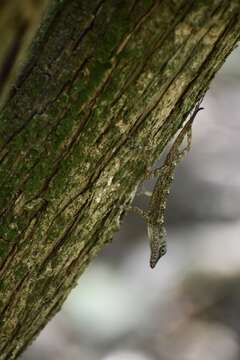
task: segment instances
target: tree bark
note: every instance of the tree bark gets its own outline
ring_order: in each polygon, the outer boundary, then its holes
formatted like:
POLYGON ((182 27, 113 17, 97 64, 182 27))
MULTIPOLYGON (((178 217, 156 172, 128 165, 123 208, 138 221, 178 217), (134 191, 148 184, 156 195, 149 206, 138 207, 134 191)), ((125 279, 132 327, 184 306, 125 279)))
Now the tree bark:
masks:
POLYGON ((40 21, 41 15, 47 4, 47 0, 4 0, 0 0, 0 32, 1 36, 0 49, 0 103, 2 103, 7 95, 10 83, 15 80, 19 65, 24 59, 25 52, 40 21))
POLYGON ((41 29, 35 40, 30 59, 0 116, 0 196, 1 208, 0 247, 0 355, 0 359, 15 359, 26 347, 59 309, 89 262, 111 238, 117 229, 125 206, 130 203, 146 171, 158 157, 167 143, 181 126, 195 103, 208 89, 211 80, 240 38, 240 1, 209 1, 95 0, 55 1, 55 7, 50 20, 41 29))

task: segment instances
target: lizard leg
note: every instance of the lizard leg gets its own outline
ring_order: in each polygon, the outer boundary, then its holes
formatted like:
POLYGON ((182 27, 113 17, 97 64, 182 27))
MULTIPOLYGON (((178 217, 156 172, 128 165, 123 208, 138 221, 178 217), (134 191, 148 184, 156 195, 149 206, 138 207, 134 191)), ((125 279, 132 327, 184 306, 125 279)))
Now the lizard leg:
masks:
POLYGON ((145 174, 144 178, 138 190, 137 195, 145 195, 149 197, 151 196, 151 193, 147 191, 142 191, 143 182, 147 180, 150 180, 156 177, 158 177, 166 166, 164 165, 163 164, 160 168, 152 169, 147 170, 145 174))
POLYGON ((174 161, 177 163, 179 163, 182 159, 183 158, 184 158, 186 153, 190 151, 191 147, 192 137, 192 129, 190 128, 187 133, 187 144, 180 152, 179 150, 174 161))
POLYGON ((147 171, 145 176, 144 179, 145 180, 149 180, 156 177, 160 177, 159 176, 166 167, 166 165, 162 165, 161 167, 151 170, 149 170, 147 171))
POLYGON ((186 152, 190 151, 191 147, 192 139, 192 128, 190 128, 187 133, 187 143, 186 147, 179 153, 183 153, 183 156, 186 152))
POLYGON ((152 195, 152 192, 148 191, 142 191, 136 194, 139 195, 143 195, 149 197, 153 196, 152 195))
MULTIPOLYGON (((192 136, 192 128, 190 127, 187 132, 187 144, 182 150, 178 151, 176 155, 175 154, 175 159, 173 159, 173 162, 176 162, 176 164, 185 156, 186 152, 189 152, 191 148, 192 136)), ((152 170, 148 170, 145 175, 144 180, 148 180, 157 177, 159 177, 164 170, 166 170, 167 166, 164 164, 158 168, 152 170)))
POLYGON ((141 217, 146 221, 148 221, 149 217, 148 212, 145 211, 137 207, 130 207, 132 206, 128 207, 124 210, 129 211, 130 211, 134 213, 135 214, 139 215, 141 217))

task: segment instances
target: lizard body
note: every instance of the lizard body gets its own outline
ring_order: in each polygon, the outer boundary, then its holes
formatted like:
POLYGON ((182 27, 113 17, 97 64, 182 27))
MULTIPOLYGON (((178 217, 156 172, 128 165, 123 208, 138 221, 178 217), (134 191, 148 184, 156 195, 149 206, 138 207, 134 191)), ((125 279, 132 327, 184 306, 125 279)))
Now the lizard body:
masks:
POLYGON ((192 114, 178 135, 166 157, 163 165, 159 168, 147 173, 146 179, 153 177, 158 176, 157 180, 152 193, 149 204, 148 211, 146 212, 138 208, 130 208, 136 213, 144 218, 147 222, 148 234, 151 252, 150 259, 150 267, 154 269, 159 259, 167 252, 166 235, 166 231, 164 225, 166 204, 171 185, 172 185, 174 172, 177 165, 184 156, 186 152, 190 150, 191 142, 191 132, 192 124, 198 112, 202 109, 199 100, 192 114), (182 150, 179 149, 185 138, 187 135, 187 146, 182 150))

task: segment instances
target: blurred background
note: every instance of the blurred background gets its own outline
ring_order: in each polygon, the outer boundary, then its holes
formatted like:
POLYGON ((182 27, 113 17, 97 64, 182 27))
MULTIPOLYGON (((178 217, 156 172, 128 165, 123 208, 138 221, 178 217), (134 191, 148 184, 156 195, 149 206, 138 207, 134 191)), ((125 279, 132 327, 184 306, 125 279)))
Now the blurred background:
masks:
MULTIPOLYGON (((240 123, 239 118, 240 96, 240 50, 238 47, 231 55, 214 80, 203 102, 205 110, 200 112, 194 122, 192 149, 178 167, 168 203, 166 224, 168 245, 168 251, 153 271, 149 266, 149 248, 146 225, 142 219, 133 214, 125 216, 120 231, 113 240, 90 265, 81 278, 78 285, 72 292, 62 309, 21 358, 25 360, 77 360, 216 360, 231 360, 240 359, 240 164, 240 123)), ((135 205, 146 207, 148 202, 142 195, 135 200, 135 205)), ((148 189, 154 184, 147 181, 148 189)))

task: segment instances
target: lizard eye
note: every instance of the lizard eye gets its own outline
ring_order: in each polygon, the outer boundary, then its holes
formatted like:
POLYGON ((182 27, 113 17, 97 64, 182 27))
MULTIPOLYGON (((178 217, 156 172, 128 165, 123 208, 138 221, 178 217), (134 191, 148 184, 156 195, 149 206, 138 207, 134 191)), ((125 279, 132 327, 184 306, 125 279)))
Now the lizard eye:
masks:
POLYGON ((160 250, 160 256, 162 256, 166 254, 167 248, 166 250, 166 245, 163 245, 160 250))

